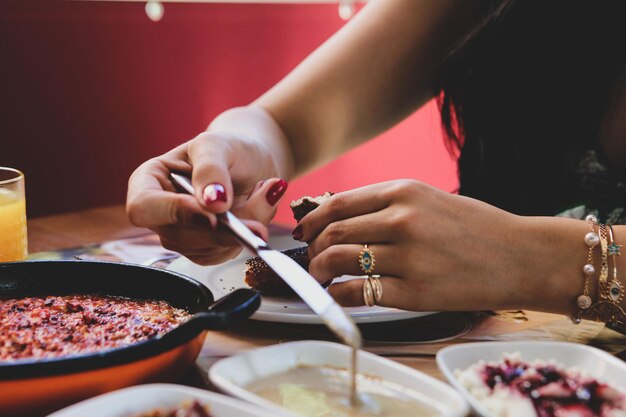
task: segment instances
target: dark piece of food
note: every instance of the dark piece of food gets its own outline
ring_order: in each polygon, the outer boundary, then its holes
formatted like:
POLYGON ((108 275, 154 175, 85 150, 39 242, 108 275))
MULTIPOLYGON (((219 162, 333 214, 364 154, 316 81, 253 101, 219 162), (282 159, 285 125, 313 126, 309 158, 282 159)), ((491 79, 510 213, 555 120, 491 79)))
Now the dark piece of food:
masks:
POLYGON ((316 208, 324 201, 330 198, 334 194, 331 192, 325 192, 324 194, 316 197, 307 196, 301 197, 301 198, 290 203, 290 207, 292 210, 295 220, 298 222, 307 214, 316 208))
MULTIPOLYGON (((276 274, 267 265, 261 258, 256 257, 246 261, 246 266, 244 282, 252 288, 269 294, 282 295, 294 295, 294 293, 288 285, 276 274)), ((296 221, 300 221, 305 215, 319 206, 324 201, 332 196, 333 192, 327 192, 322 195, 315 197, 306 196, 291 202, 290 205, 296 221)), ((301 266, 308 271, 309 262, 307 250, 308 246, 283 251, 281 252, 292 258, 301 266)), ((327 281, 322 285, 327 286, 333 281, 327 281)))
POLYGON ((188 404, 184 404, 180 407, 172 409, 157 409, 134 416, 135 417, 212 417, 209 411, 208 406, 204 406, 195 400, 188 404))
POLYGON ((174 308, 165 301, 145 300, 134 300, 120 297, 89 295, 34 297, 18 299, 0 300, 0 361, 13 361, 23 359, 44 359, 70 355, 90 353, 121 347, 160 336, 188 320, 190 314, 181 309, 174 308))
MULTIPOLYGON (((293 295, 291 288, 259 257, 246 260, 246 268, 244 282, 252 288, 262 292, 280 295, 293 295)), ((309 266, 308 247, 306 246, 284 251, 282 252, 294 260, 307 271, 309 266)))

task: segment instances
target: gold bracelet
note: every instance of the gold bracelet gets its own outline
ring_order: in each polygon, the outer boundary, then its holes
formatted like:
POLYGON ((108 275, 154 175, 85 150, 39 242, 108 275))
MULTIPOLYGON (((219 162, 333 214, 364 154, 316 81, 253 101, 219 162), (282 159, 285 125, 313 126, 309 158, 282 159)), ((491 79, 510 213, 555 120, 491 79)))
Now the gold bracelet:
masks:
POLYGON ((608 246, 608 256, 612 257, 613 274, 606 291, 606 298, 611 300, 616 303, 620 303, 623 299, 624 295, 624 290, 622 284, 618 281, 617 265, 617 261, 614 255, 621 256, 620 250, 623 246, 617 244, 614 239, 613 227, 610 224, 608 227, 610 244, 608 246))
POLYGON ((608 255, 612 256, 613 268, 613 274, 609 288, 608 296, 617 306, 617 311, 621 312, 621 319, 606 322, 608 327, 623 334, 626 334, 626 315, 623 310, 619 307, 619 303, 624 299, 624 289, 621 283, 619 282, 617 274, 617 261, 614 255, 621 256, 620 249, 623 247, 615 242, 613 229, 611 225, 608 225, 610 243, 608 247, 608 255))
POLYGON ((598 229, 598 233, 600 238, 601 254, 601 266, 598 283, 598 299, 604 298, 603 296, 607 291, 609 283, 608 278, 609 274, 608 261, 608 236, 606 226, 605 224, 599 224, 598 229))
POLYGON ((589 294, 590 279, 595 272, 595 268, 593 264, 593 249, 600 243, 600 239, 598 235, 595 231, 595 225, 597 221, 596 217, 592 215, 588 215, 584 220, 590 225, 590 232, 587 233, 584 238, 584 242, 588 245, 588 255, 586 264, 583 266, 584 282, 583 293, 578 296, 576 300, 576 304, 578 308, 576 312, 571 319, 575 324, 579 324, 581 321, 581 315, 583 311, 589 308, 592 304, 592 300, 589 294))

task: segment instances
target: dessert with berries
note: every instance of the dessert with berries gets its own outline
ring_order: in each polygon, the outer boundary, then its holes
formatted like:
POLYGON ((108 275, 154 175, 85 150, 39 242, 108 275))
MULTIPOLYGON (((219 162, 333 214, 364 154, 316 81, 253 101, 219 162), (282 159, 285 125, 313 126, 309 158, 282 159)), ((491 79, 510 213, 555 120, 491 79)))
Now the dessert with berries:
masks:
POLYGON ((566 368, 552 361, 548 362, 539 361, 529 362, 523 361, 519 354, 505 354, 500 362, 479 362, 462 371, 456 371, 459 382, 493 414, 502 417, 593 417, 626 417, 626 393, 617 387, 599 381, 575 368, 566 368))

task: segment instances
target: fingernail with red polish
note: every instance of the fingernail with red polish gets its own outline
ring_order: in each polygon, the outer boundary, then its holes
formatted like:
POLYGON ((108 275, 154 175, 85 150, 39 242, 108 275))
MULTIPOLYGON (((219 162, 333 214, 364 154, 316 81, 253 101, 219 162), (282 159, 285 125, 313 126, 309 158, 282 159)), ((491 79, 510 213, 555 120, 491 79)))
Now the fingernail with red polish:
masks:
POLYGON ((218 201, 223 202, 227 202, 227 197, 225 189, 223 185, 219 183, 212 183, 205 188, 203 193, 203 197, 205 204, 213 203, 218 201))
POLYGON ((296 240, 300 240, 303 238, 303 234, 302 227, 303 226, 299 225, 292 231, 292 237, 296 240))
POLYGON ((268 191, 266 195, 266 199, 271 206, 273 206, 278 202, 285 192, 287 188, 288 184, 285 180, 281 179, 273 184, 268 191))

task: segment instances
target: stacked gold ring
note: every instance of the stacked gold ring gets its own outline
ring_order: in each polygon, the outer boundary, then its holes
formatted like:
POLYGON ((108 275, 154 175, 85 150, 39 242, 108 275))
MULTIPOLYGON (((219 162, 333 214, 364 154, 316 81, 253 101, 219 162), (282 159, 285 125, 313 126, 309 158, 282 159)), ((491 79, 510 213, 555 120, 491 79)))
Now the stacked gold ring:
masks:
POLYGON ((373 275, 369 277, 368 278, 369 282, 373 290, 374 296, 375 304, 379 304, 382 299, 383 291, 382 283, 381 282, 380 275, 373 275))
POLYGON ((375 305, 374 291, 373 290, 372 285, 371 285, 369 276, 363 280, 363 285, 362 289, 363 295, 363 299, 365 303, 366 306, 370 307, 375 305))
POLYGON ((383 290, 381 282, 379 275, 370 275, 372 276, 367 276, 364 280, 362 289, 363 293, 363 298, 366 306, 370 307, 376 305, 382 300, 383 290))

